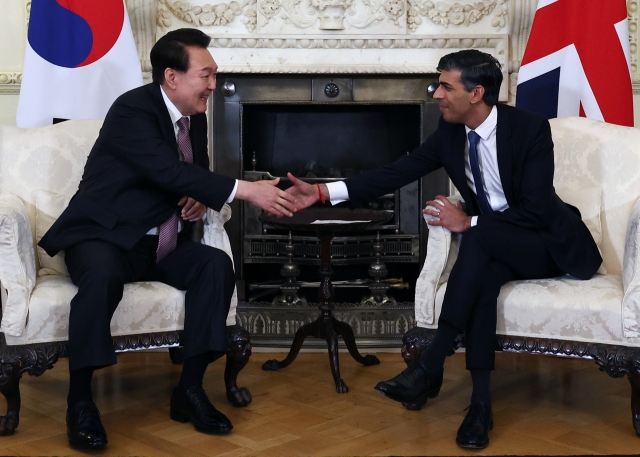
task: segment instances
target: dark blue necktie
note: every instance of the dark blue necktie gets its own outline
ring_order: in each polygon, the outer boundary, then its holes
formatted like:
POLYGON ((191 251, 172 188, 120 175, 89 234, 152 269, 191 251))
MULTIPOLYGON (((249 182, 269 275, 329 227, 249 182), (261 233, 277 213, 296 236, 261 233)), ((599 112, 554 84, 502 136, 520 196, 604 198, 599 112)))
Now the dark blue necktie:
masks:
POLYGON ((469 131, 468 135, 469 143, 469 160, 472 173, 474 180, 478 204, 483 214, 489 213, 493 210, 489 204, 487 196, 485 192, 482 178, 479 166, 477 147, 480 137, 475 131, 469 131))

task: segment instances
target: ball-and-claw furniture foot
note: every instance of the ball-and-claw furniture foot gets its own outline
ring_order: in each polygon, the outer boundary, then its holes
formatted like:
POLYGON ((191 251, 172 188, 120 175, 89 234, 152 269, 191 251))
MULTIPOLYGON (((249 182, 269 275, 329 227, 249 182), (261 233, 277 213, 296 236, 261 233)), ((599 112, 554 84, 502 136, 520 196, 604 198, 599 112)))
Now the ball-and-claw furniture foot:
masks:
POLYGON ((252 400, 252 396, 249 390, 244 387, 238 387, 237 382, 237 377, 239 373, 247 364, 252 353, 249 332, 239 325, 227 326, 228 347, 224 377, 227 399, 234 407, 242 407, 248 405, 252 400))

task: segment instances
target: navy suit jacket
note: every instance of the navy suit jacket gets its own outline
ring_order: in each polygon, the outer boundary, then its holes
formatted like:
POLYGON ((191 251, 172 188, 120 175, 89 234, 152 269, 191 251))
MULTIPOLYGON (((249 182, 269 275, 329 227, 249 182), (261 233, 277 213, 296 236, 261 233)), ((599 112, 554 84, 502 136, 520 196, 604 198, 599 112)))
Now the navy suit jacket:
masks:
POLYGON ((490 228, 492 224, 509 223, 525 228, 539 231, 552 257, 562 270, 581 279, 588 279, 596 272, 602 262, 598 249, 591 235, 581 219, 577 209, 561 201, 553 188, 554 154, 550 127, 547 119, 506 105, 498 105, 497 129, 496 134, 498 166, 502 185, 509 208, 503 211, 480 215, 475 196, 469 188, 465 172, 465 150, 466 134, 464 125, 448 123, 441 117, 437 131, 410 154, 380 169, 345 180, 352 206, 361 206, 371 199, 393 191, 443 166, 465 202, 465 211, 470 215, 479 215, 477 225, 490 228))
POLYGON ((151 83, 128 92, 119 97, 110 108, 98 137, 88 157, 78 190, 65 210, 38 244, 51 256, 83 241, 98 240, 108 242, 124 249, 130 249, 151 229, 163 223, 178 209, 177 203, 184 195, 188 196, 219 212, 235 186, 235 179, 209 172, 206 114, 191 116, 190 135, 194 158, 193 164, 180 161, 174 130, 167 108, 162 97, 159 84, 151 83))

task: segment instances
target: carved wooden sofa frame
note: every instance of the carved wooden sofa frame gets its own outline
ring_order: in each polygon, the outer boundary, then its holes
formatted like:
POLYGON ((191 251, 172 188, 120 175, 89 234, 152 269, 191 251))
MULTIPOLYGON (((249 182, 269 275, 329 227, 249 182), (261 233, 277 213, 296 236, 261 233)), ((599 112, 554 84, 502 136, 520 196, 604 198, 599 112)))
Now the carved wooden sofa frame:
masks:
MULTIPOLYGON (((0 391, 7 399, 7 413, 0 417, 0 435, 12 435, 19 423, 20 401, 19 382, 23 374, 40 376, 61 358, 67 356, 66 346, 69 304, 76 290, 68 277, 62 253, 52 258, 36 247, 36 243, 65 207, 77 188, 87 156, 103 122, 94 120, 68 122, 38 129, 20 129, 10 126, 0 126, 0 256, 0 291, 2 295, 2 319, 0 323, 0 391)), ((169 347, 169 355, 174 363, 182 363, 181 337, 184 312, 184 293, 160 283, 140 282, 125 285, 123 298, 111 322, 114 349, 118 352, 169 347)), ((237 376, 247 363, 251 354, 250 334, 236 322, 237 296, 234 292, 229 314, 226 321, 228 345, 224 377, 227 399, 236 407, 246 406, 252 399, 249 389, 237 386, 237 376)), ((231 257, 230 244, 223 225, 231 216, 231 209, 226 205, 220 213, 208 209, 206 218, 194 235, 195 240, 222 249, 231 257)))
MULTIPOLYGON (((592 279, 583 282, 568 276, 547 280, 513 281, 504 285, 499 296, 496 350, 595 360, 601 370, 616 378, 627 376, 631 385, 632 425, 640 437, 640 130, 581 118, 551 119, 556 166, 554 184, 560 197, 580 209, 583 218, 600 249, 604 260, 601 268, 592 279)), ((441 227, 430 227, 426 261, 416 285, 415 317, 417 325, 403 336, 402 356, 407 364, 413 364, 433 339, 449 274, 456 259, 460 237, 441 227)), ((465 345, 462 334, 456 341, 450 353, 465 345)), ((407 409, 420 409, 424 404, 404 404, 407 409)), ((460 198, 453 194, 450 199, 460 198)))
MULTIPOLYGON (((7 402, 7 410, 5 415, 0 417, 0 435, 5 436, 13 434, 19 424, 19 416, 21 401, 19 383, 23 375, 40 376, 46 371, 52 368, 59 358, 67 357, 66 342, 58 342, 8 346, 3 335, 0 335, 0 390, 7 402)), ((227 399, 234 407, 242 407, 251 403, 252 397, 248 388, 237 386, 237 376, 247 363, 251 355, 251 346, 248 333, 241 325, 227 326, 228 345, 224 375, 224 379, 227 399)), ((119 353, 146 349, 169 348, 169 355, 174 363, 182 363, 182 353, 180 344, 182 331, 120 336, 113 338, 114 349, 119 353)))

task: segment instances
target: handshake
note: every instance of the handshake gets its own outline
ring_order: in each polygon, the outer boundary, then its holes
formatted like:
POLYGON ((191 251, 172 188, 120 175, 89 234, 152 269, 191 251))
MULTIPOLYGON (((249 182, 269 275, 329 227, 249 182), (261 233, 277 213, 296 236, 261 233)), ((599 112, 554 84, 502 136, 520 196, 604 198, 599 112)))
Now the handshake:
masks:
POLYGON ((304 182, 296 178, 290 173, 287 174, 293 185, 284 191, 276 187, 280 180, 280 178, 273 180, 265 180, 253 182, 238 180, 238 187, 236 193, 236 198, 247 201, 262 209, 270 215, 279 217, 286 216, 291 217, 294 212, 308 207, 320 200, 321 195, 325 198, 329 197, 326 184, 312 185, 304 182))

